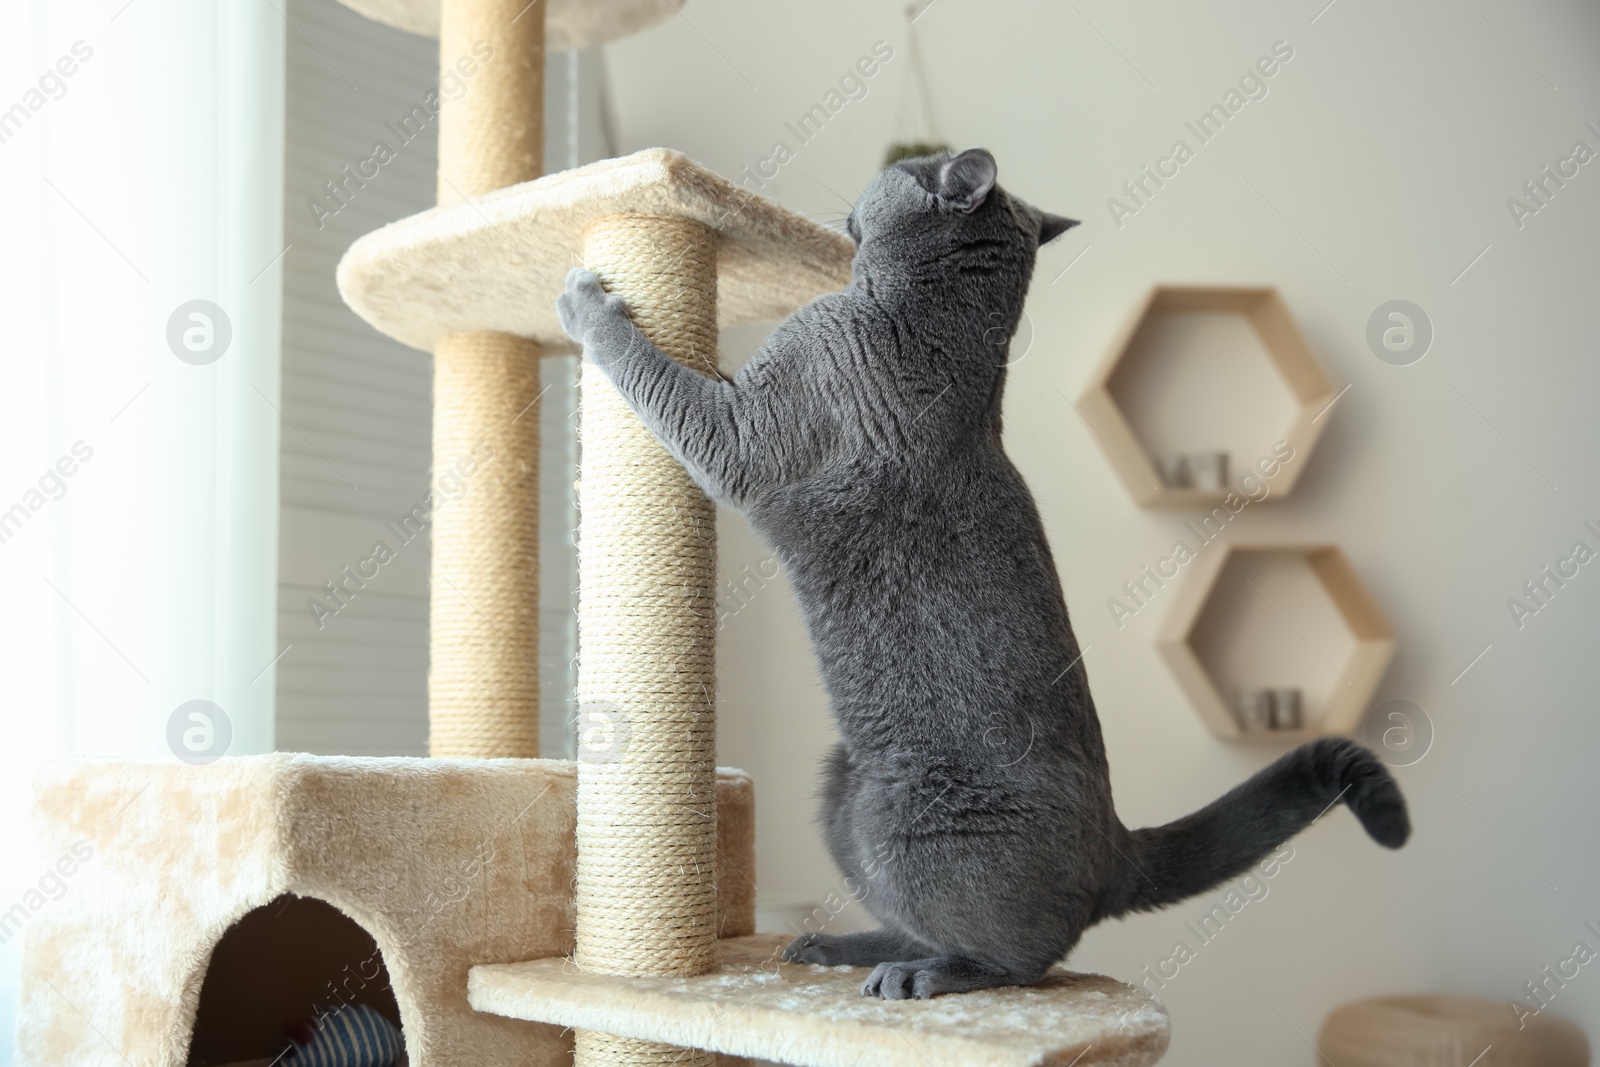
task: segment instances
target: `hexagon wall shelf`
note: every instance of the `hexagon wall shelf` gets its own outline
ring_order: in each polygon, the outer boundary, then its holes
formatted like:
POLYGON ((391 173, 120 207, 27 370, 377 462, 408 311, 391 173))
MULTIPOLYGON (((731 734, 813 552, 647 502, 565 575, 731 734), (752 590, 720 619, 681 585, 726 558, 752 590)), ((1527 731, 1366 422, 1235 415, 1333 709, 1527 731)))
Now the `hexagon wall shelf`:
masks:
POLYGON ((1396 639, 1379 606, 1372 600, 1341 550, 1335 545, 1221 546, 1194 559, 1158 634, 1158 650, 1208 728, 1223 739, 1276 742, 1355 732, 1395 652, 1396 639), (1239 711, 1245 692, 1270 687, 1299 687, 1304 699, 1304 725, 1298 729, 1247 729, 1239 711))
MULTIPOLYGON (((1333 383, 1314 358, 1277 291, 1269 287, 1219 287, 1157 285, 1143 298, 1117 335, 1081 397, 1080 410, 1093 427, 1103 450, 1135 499, 1145 507, 1182 508, 1222 503, 1229 488, 1192 488, 1173 484, 1157 464, 1148 426, 1142 436, 1128 408, 1132 397, 1172 388, 1160 406, 1170 414, 1175 404, 1193 411, 1208 381, 1219 382, 1218 374, 1249 372, 1255 380, 1249 389, 1235 390, 1226 401, 1239 409, 1201 412, 1232 435, 1252 412, 1265 418, 1264 406, 1277 394, 1287 412, 1287 426, 1274 436, 1242 450, 1239 474, 1268 458, 1272 444, 1280 439, 1294 449, 1292 462, 1283 463, 1269 480, 1271 499, 1288 493, 1296 482, 1326 421, 1321 417, 1336 396, 1333 383), (1185 368, 1171 380, 1152 381, 1146 367, 1158 342, 1184 347, 1162 328, 1181 323, 1201 330, 1204 351, 1195 356, 1209 365, 1185 368), (1276 370, 1276 381, 1263 371, 1276 370)), ((1237 484, 1238 476, 1232 475, 1224 483, 1237 484)))

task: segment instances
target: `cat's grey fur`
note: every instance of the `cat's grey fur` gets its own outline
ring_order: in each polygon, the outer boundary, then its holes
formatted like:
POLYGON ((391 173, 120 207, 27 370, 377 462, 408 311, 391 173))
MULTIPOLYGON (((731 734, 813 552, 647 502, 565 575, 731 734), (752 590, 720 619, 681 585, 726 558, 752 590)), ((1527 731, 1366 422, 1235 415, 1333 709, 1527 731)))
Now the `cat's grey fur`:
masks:
POLYGON ((996 186, 993 156, 978 150, 898 162, 871 182, 846 224, 857 245, 851 283, 793 313, 730 382, 679 366, 644 338, 592 272, 574 270, 557 305, 564 327, 609 376, 639 416, 713 498, 742 512, 773 547, 799 597, 842 737, 827 764, 822 818, 832 857, 883 929, 864 933, 803 936, 786 951, 797 962, 874 966, 862 992, 893 1000, 1037 981, 1097 921, 1178 901, 1235 877, 1342 799, 1378 843, 1398 848, 1410 834, 1405 803, 1391 776, 1368 751, 1344 739, 1322 739, 1295 749, 1204 809, 1163 827, 1129 831, 1115 815, 1101 731, 1056 570, 1033 498, 1001 446, 1001 403, 1010 339, 1019 321, 1039 246, 1073 223, 1042 213, 996 186))

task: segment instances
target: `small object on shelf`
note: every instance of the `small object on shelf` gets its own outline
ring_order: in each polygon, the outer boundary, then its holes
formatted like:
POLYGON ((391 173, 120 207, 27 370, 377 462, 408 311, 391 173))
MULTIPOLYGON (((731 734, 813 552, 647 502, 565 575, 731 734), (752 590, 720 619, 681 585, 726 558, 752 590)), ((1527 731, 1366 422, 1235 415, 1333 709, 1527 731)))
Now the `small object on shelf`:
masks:
POLYGON ((1273 728, 1274 721, 1273 706, 1273 691, 1268 689, 1249 689, 1242 692, 1239 709, 1241 724, 1244 730, 1248 732, 1264 731, 1273 728))
POLYGON ((1300 730, 1304 723, 1302 691, 1296 687, 1281 687, 1271 690, 1271 725, 1274 730, 1300 730))
POLYGON ((1196 489, 1211 492, 1221 492, 1228 486, 1229 452, 1219 450, 1192 453, 1184 457, 1190 484, 1196 489))
POLYGON ((1188 455, 1178 455, 1169 459, 1164 465, 1162 478, 1168 488, 1188 488, 1193 484, 1188 455))

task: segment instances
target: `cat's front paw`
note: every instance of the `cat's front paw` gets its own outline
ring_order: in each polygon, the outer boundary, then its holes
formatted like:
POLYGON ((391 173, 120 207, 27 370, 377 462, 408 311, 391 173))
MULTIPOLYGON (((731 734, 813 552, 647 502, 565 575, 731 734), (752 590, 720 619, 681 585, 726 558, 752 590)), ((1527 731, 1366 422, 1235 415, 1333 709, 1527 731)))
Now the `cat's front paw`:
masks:
POLYGON ((619 295, 607 294, 595 272, 576 267, 567 276, 565 290, 557 300, 557 313, 562 326, 569 337, 578 342, 598 358, 605 348, 606 334, 611 327, 628 322, 626 303, 619 295))

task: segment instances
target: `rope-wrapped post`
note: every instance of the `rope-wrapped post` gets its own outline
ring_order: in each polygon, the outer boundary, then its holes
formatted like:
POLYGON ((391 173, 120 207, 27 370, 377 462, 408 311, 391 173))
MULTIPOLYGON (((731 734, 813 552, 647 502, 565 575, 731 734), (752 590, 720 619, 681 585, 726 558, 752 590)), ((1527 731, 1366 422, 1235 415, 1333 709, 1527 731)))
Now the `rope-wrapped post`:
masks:
MULTIPOLYGON (((630 410, 601 370, 587 361, 582 370, 580 522, 579 682, 583 734, 578 764, 576 914, 576 963, 585 970, 625 975, 693 975, 713 968, 716 959, 715 692, 715 516, 712 504, 630 410)), ((596 221, 585 234, 584 260, 611 292, 625 297, 635 325, 664 352, 699 371, 712 373, 716 356, 717 233, 699 222, 681 218, 618 214, 596 221)), ((576 1039, 578 1067, 648 1064, 711 1065, 713 1055, 580 1030, 576 1039)))
MULTIPOLYGON (((540 351, 536 342, 506 334, 478 331, 441 337, 435 345, 429 670, 430 752, 435 757, 538 757, 539 751, 538 595, 538 474, 540 351)), ((442 0, 440 30, 441 85, 465 85, 463 93, 440 92, 438 199, 446 205, 539 177, 542 168, 545 4, 514 0, 442 0)))

